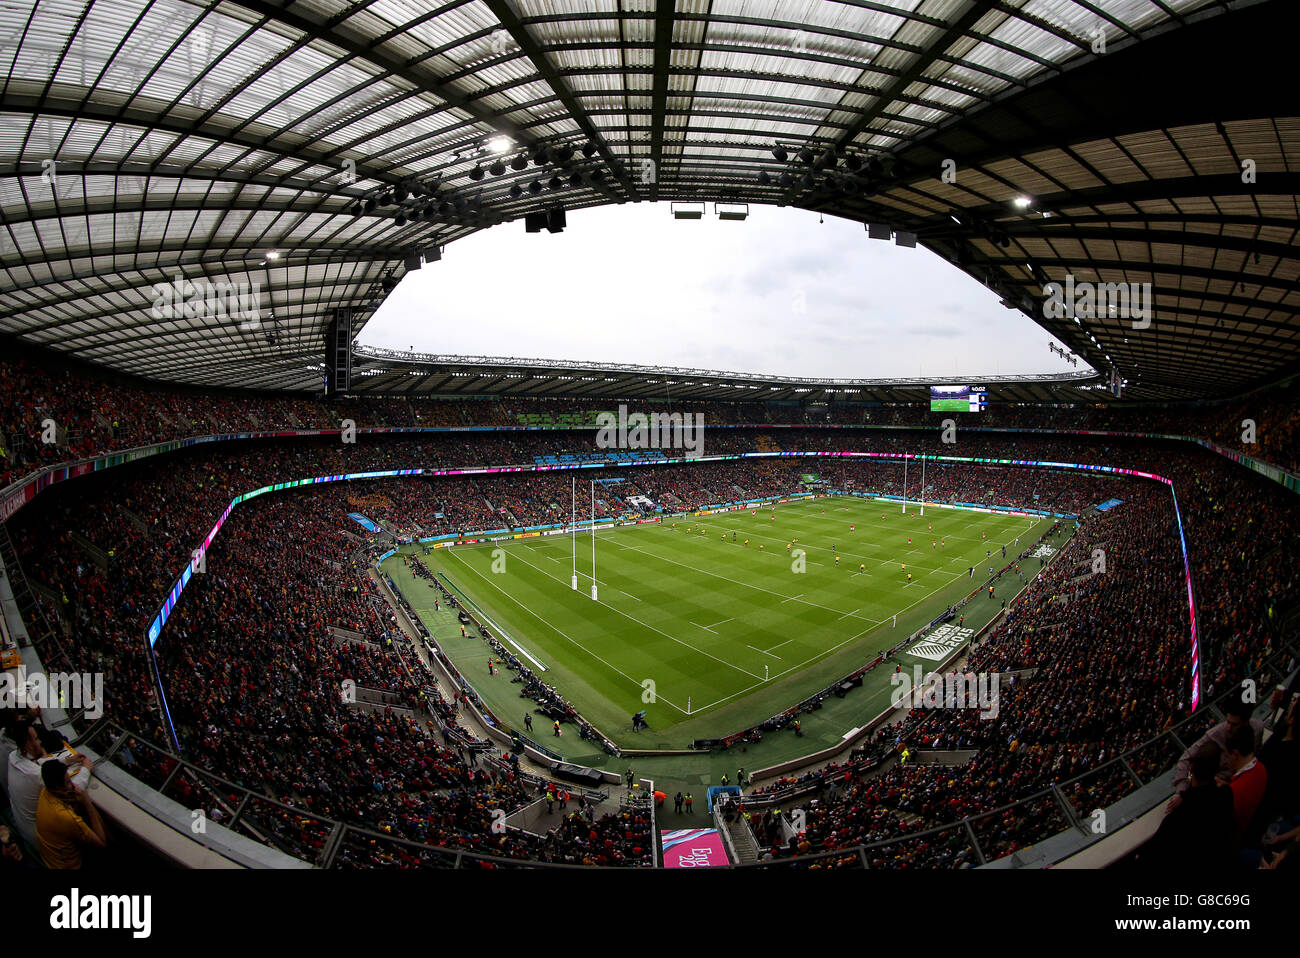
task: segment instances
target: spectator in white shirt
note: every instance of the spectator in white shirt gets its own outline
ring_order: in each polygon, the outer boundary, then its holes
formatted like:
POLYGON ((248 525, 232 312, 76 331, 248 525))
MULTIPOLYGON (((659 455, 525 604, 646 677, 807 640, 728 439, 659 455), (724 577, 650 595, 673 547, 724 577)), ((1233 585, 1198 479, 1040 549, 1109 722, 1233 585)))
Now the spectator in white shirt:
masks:
POLYGON ((13 735, 18 747, 8 755, 7 780, 11 811, 17 831, 30 846, 37 847, 36 816, 42 784, 40 766, 47 761, 60 759, 68 765, 80 765, 88 770, 83 773, 79 768, 68 780, 78 787, 84 788, 89 776, 89 760, 66 749, 56 757, 47 752, 36 726, 26 719, 14 723, 13 735))

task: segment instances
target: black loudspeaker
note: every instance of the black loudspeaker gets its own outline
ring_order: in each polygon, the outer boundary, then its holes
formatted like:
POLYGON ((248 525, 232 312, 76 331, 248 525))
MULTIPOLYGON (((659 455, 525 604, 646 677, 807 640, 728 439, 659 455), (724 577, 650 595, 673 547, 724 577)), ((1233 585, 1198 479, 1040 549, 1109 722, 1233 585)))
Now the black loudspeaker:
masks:
POLYGON ((422 263, 421 256, 416 252, 405 257, 405 264, 407 271, 420 270, 422 263))
POLYGON ((341 307, 335 309, 332 319, 327 327, 325 364, 326 370, 325 393, 332 397, 347 392, 350 387, 350 371, 352 355, 352 312, 350 308, 341 307))
POLYGON ((548 226, 548 218, 546 213, 542 212, 526 214, 525 219, 526 232, 531 233, 537 233, 548 226))
POLYGON ((561 208, 549 210, 546 219, 546 227, 549 232, 554 233, 562 232, 565 228, 567 224, 565 210, 561 208))

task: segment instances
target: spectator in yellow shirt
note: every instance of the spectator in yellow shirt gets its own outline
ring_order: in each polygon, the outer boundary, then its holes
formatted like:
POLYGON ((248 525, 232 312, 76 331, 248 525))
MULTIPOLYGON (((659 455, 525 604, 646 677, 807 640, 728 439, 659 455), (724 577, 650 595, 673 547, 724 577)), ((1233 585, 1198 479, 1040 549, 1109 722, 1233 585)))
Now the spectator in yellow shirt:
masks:
POLYGON ((38 846, 44 864, 50 869, 80 869, 82 865, 82 844, 105 848, 107 836, 103 820, 91 801, 88 791, 75 788, 67 779, 67 768, 61 761, 49 761, 40 766, 44 786, 39 798, 36 819, 38 846))

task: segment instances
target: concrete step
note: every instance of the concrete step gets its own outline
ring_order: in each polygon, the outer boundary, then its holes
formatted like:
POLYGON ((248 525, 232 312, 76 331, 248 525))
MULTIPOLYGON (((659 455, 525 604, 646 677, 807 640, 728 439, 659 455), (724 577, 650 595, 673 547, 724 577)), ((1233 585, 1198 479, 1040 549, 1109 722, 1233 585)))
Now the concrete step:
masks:
POLYGON ((150 536, 150 528, 147 522, 141 516, 124 506, 119 506, 119 509, 124 517, 139 531, 146 536, 150 536))
MULTIPOLYGON (((388 707, 382 704, 362 701, 359 700, 353 703, 349 703, 348 707, 372 713, 384 713, 388 707)), ((392 705, 392 713, 396 715, 411 718, 415 716, 414 710, 404 707, 392 705)))
POLYGON ((733 847, 738 858, 737 864, 745 864, 756 862, 759 857, 757 845, 743 819, 738 818, 728 825, 733 847))
POLYGON ((109 563, 109 559, 107 553, 91 542, 77 531, 71 531, 70 538, 100 569, 107 570, 109 563))

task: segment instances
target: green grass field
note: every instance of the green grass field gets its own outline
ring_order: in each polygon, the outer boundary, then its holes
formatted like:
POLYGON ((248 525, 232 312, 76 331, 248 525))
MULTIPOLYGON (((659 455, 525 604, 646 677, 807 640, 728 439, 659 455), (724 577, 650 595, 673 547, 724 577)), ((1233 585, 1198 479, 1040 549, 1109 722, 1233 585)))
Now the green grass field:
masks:
POLYGON ((932 412, 952 411, 953 412, 970 412, 970 401, 969 397, 964 397, 953 399, 932 399, 930 407, 932 412))
MULTIPOLYGON (((1010 557, 1033 541, 1045 520, 928 507, 923 518, 914 502, 903 516, 899 504, 843 496, 788 503, 765 508, 610 529, 596 534, 597 602, 590 599, 591 534, 577 536, 578 591, 571 590, 572 549, 569 536, 549 536, 435 550, 425 561, 490 620, 517 654, 622 748, 685 748, 693 738, 723 736, 765 719, 849 673, 968 593, 1000 559, 1004 543, 1010 557), (650 731, 632 733, 631 714, 645 708, 650 731)), ((491 696, 489 687, 509 679, 487 675, 485 654, 474 664, 458 662, 482 694, 514 709, 510 689, 491 696)), ((439 635, 432 611, 422 608, 423 594, 395 556, 384 568, 415 597, 415 609, 439 635)))

